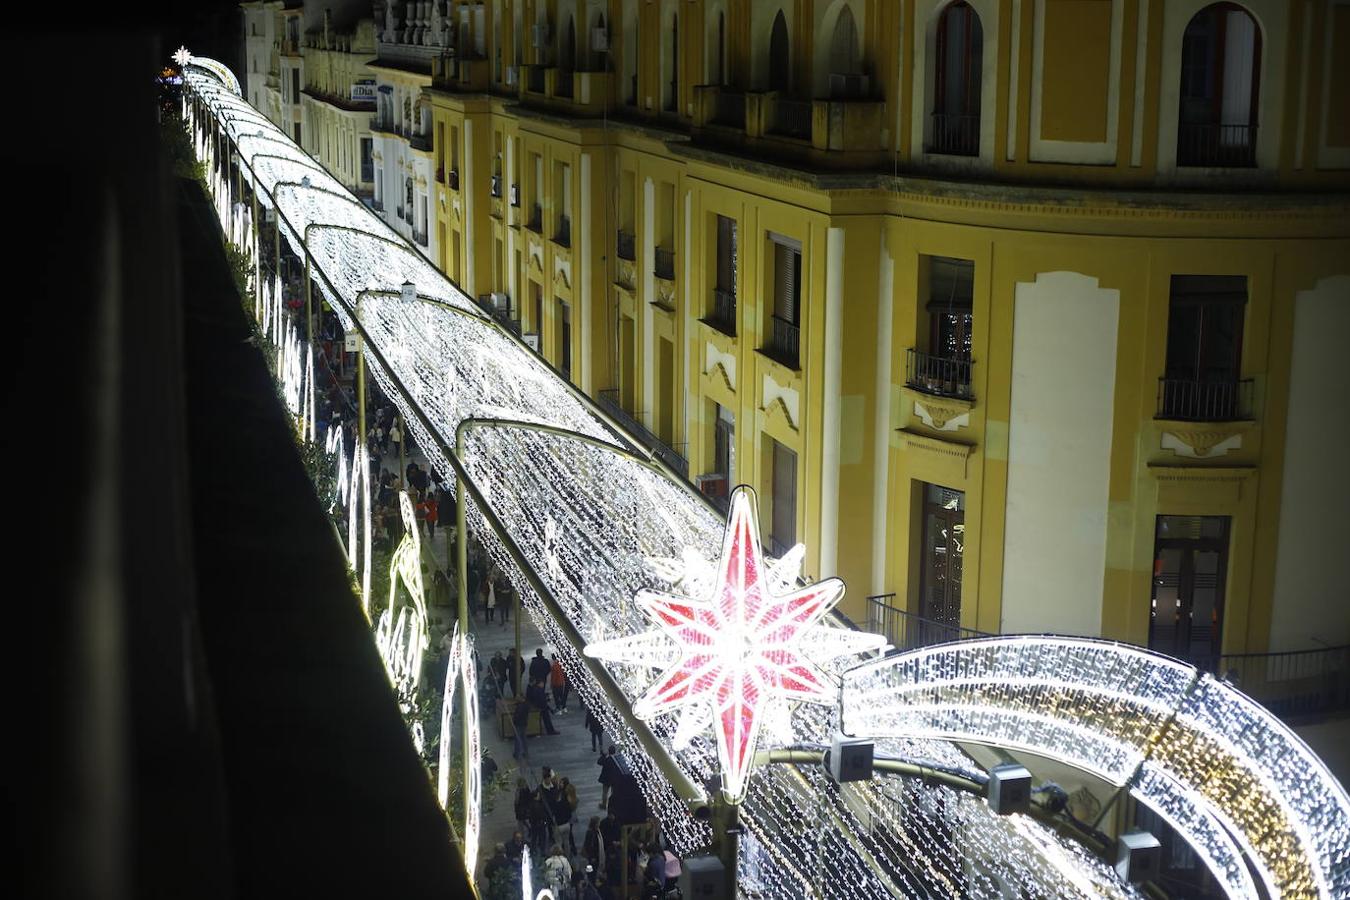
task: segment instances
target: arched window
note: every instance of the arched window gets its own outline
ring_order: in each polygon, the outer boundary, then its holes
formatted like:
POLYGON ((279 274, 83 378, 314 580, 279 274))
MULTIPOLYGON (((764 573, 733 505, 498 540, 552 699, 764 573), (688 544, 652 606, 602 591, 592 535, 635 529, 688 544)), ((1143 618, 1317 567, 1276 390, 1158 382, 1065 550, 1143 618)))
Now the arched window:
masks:
POLYGON ((576 32, 574 17, 569 15, 559 50, 559 69, 565 72, 572 72, 575 67, 576 32))
POLYGON ((791 92, 790 45, 786 21, 781 8, 773 23, 770 40, 768 89, 791 92))
POLYGON ((1258 25, 1246 9, 1231 3, 1217 3, 1203 9, 1190 20, 1183 36, 1180 84, 1177 163, 1183 166, 1255 166, 1261 40, 1258 25))
POLYGON ((845 4, 836 20, 828 51, 829 92, 831 97, 840 98, 860 96, 866 93, 863 83, 859 61, 858 38, 855 20, 851 8, 845 4))
POLYGON ((671 16, 671 22, 669 40, 669 81, 664 87, 666 94, 664 109, 669 112, 676 112, 678 108, 679 50, 679 35, 678 14, 671 16))
POLYGON ((931 152, 955 155, 979 155, 983 44, 982 27, 978 15, 965 0, 957 0, 942 11, 938 20, 934 52, 933 75, 934 79, 931 152))

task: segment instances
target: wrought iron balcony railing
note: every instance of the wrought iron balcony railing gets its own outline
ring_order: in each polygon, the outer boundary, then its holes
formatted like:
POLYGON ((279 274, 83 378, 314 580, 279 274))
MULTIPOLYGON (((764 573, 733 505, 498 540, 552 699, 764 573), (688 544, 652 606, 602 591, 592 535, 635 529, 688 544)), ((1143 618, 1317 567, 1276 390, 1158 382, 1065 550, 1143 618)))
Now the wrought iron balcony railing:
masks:
POLYGON ((536 233, 542 233, 542 207, 538 202, 531 205, 529 218, 526 224, 526 228, 536 233))
POLYGON ((490 185, 490 196, 493 198, 500 198, 502 190, 502 180, 500 175, 495 174, 491 176, 490 185))
POLYGON ((993 636, 988 633, 960 627, 957 623, 940 621, 915 615, 894 605, 895 597, 893 593, 868 597, 868 617, 867 630, 883 635, 889 643, 902 652, 943 643, 993 636))
POLYGON ((769 342, 762 348, 765 353, 793 369, 799 368, 800 325, 774 314, 770 319, 769 342))
POLYGON ((928 152, 948 155, 979 156, 980 130, 980 118, 979 114, 969 115, 959 115, 934 112, 931 116, 931 140, 928 146, 928 152))
POLYGON ((559 215, 557 218, 557 225, 553 239, 554 244, 564 247, 571 247, 570 228, 570 218, 566 215, 559 215))
POLYGON ((713 292, 713 301, 709 316, 707 318, 707 322, 730 336, 736 336, 736 298, 734 292, 715 288, 713 292))
POLYGON ((448 185, 453 190, 458 191, 460 187, 459 172, 458 168, 451 168, 448 173, 448 185))
POLYGON ((745 129, 746 115, 746 102, 744 93, 721 90, 717 95, 713 120, 714 124, 741 129, 745 129))
POLYGON ((658 247, 655 251, 654 260, 654 273, 656 277, 666 280, 673 280, 675 276, 675 250, 658 247))
POLYGON ((413 237, 415 242, 419 245, 424 247, 428 246, 428 235, 425 230, 419 231, 414 230, 413 237))
POLYGON ((1171 379, 1164 377, 1159 379, 1157 418, 1184 421, 1207 421, 1211 422, 1247 420, 1252 418, 1253 379, 1209 380, 1171 379))
POLYGON ((971 379, 972 362, 968 359, 939 357, 911 348, 907 352, 907 386, 923 392, 939 396, 967 399, 972 398, 971 379))
POLYGON ((1177 164, 1183 166, 1212 167, 1254 167, 1256 162, 1257 125, 1227 125, 1215 123, 1193 123, 1181 122, 1178 131, 1177 164))
POLYGON ((619 258, 629 261, 635 261, 635 234, 621 229, 617 231, 616 240, 616 253, 619 258))
POLYGON ((775 101, 772 125, 772 133, 808 140, 812 137, 812 102, 779 98, 775 101))

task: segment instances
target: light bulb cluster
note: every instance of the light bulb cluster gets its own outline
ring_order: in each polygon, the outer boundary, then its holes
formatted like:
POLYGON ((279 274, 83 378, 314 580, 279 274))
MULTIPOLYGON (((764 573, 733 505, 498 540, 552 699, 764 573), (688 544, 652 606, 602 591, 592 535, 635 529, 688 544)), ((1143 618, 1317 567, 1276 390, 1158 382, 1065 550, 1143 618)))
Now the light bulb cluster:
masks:
MULTIPOLYGON (((469 419, 509 419, 582 435, 604 444, 502 424, 467 427, 460 459, 490 512, 586 643, 641 638, 650 625, 632 598, 655 587, 694 596, 707 588, 724 523, 689 490, 613 448, 630 446, 536 356, 498 330, 421 255, 225 87, 190 71, 195 147, 208 163, 214 199, 229 234, 230 189, 215 162, 217 126, 230 134, 252 175, 260 204, 277 207, 277 228, 293 252, 310 257, 313 282, 350 332, 359 323, 375 351, 365 357, 371 376, 402 414, 412 436, 444 480, 454 475, 441 447, 455 448, 458 426, 469 419), (406 280, 429 302, 409 303, 394 295, 406 280)), ((765 726, 779 739, 821 745, 841 723, 852 733, 878 735, 890 755, 955 771, 978 772, 952 738, 1042 752, 1124 785, 1186 835, 1231 895, 1246 896, 1251 885, 1239 856, 1249 852, 1269 889, 1289 897, 1347 893, 1346 794, 1286 728, 1228 688, 1148 653, 1087 641, 1013 640, 1001 649, 974 642, 859 664, 871 641, 834 626, 802 650, 821 670, 842 681, 842 711, 804 703, 765 726)), ((1029 818, 994 816, 980 798, 890 777, 840 788, 812 767, 774 766, 753 772, 745 786, 741 883, 747 895, 869 897, 930 890, 957 896, 1137 896, 1100 861, 1029 818), (815 884, 820 859, 828 858, 829 884, 815 884)), ((579 651, 526 580, 475 501, 466 497, 466 521, 506 575, 585 702, 623 748, 644 796, 678 852, 689 853, 708 843, 709 827, 694 819, 590 676, 579 651)), ((693 782, 706 784, 722 771, 715 741, 701 724, 657 714, 650 729, 693 782)), ((672 647, 652 639, 643 653, 605 661, 606 669, 631 704, 644 694, 671 659, 672 647)), ((365 546, 364 595, 369 598, 369 468, 358 445, 347 488, 352 511, 348 543, 354 564, 365 546), (356 511, 365 505, 365 540, 357 541, 356 511)), ((800 558, 781 562, 774 577, 790 583, 800 558)), ((384 640, 398 644, 399 622, 389 621, 384 640)))
POLYGON ((1118 785, 1128 785, 1137 799, 1149 805, 1181 831, 1232 897, 1257 895, 1239 860, 1242 853, 1250 857, 1267 893, 1288 897, 1336 896, 1350 889, 1350 807, 1344 789, 1289 728, 1236 690, 1187 665, 1131 647, 1086 639, 1019 637, 947 644, 861 666, 847 674, 841 707, 847 731, 973 741, 1060 759, 1118 785))

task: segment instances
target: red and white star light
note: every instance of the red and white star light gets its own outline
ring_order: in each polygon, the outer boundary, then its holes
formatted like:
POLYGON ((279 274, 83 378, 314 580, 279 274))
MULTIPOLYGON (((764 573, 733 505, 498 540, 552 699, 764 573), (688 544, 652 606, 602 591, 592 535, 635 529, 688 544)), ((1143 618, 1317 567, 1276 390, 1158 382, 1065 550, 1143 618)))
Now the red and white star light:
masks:
MULTIPOLYGON (((676 732, 679 744, 712 723, 722 769, 722 789, 732 803, 743 798, 764 723, 790 701, 836 703, 838 690, 817 663, 840 656, 876 649, 885 644, 881 637, 818 624, 844 594, 844 582, 832 577, 804 587, 791 587, 796 580, 768 563, 761 550, 753 491, 743 486, 733 491, 721 557, 709 596, 693 598, 642 589, 634 599, 660 630, 588 644, 585 654, 603 660, 651 665, 674 640, 679 658, 668 666, 634 706, 634 714, 645 720, 677 710, 683 714, 676 732)), ((783 558, 794 570, 802 557, 795 549, 783 558)))

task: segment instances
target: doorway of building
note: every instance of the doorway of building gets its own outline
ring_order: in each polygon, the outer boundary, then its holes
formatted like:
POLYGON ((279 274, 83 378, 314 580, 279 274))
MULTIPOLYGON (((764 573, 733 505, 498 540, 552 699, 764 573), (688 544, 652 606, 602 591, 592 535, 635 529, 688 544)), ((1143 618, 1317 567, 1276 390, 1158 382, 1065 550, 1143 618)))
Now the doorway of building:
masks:
POLYGON ((1153 584, 1150 615, 1149 648, 1208 670, 1215 671, 1220 657, 1230 520, 1227 516, 1184 516, 1158 515, 1156 521, 1153 584))
POLYGON ((957 638, 961 619, 961 598, 964 543, 964 492, 923 482, 923 523, 920 568, 920 601, 918 613, 923 622, 917 623, 923 633, 909 636, 915 647, 957 638))

